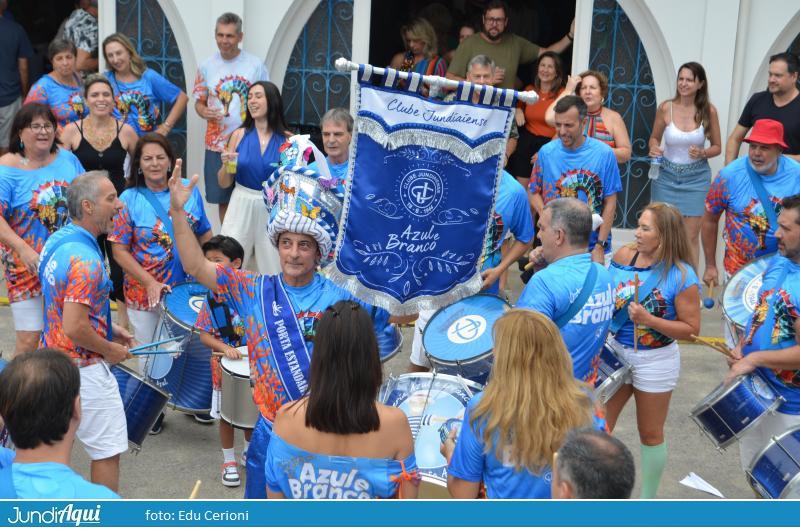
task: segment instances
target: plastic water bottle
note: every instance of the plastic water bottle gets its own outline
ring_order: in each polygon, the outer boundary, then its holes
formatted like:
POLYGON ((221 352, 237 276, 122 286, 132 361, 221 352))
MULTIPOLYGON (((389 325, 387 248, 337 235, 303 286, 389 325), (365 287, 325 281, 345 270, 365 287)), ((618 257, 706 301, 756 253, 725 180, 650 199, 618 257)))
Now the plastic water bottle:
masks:
POLYGON ((651 160, 650 167, 648 173, 648 178, 651 180, 657 180, 659 176, 660 172, 660 166, 662 161, 662 157, 652 157, 651 160))

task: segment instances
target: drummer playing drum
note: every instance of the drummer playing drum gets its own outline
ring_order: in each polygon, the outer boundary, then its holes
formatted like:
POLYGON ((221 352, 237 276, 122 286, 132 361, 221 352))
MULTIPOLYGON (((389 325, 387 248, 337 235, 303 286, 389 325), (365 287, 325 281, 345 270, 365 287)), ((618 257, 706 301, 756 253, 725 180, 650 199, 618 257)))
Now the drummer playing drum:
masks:
POLYGON ((773 258, 763 277, 763 283, 758 293, 755 309, 747 325, 744 336, 733 351, 733 356, 739 360, 733 362, 724 382, 730 382, 737 376, 755 371, 767 380, 771 386, 785 401, 775 414, 767 415, 759 422, 744 432, 740 439, 740 458, 743 469, 748 469, 754 457, 769 443, 772 436, 777 436, 800 424, 800 346, 797 339, 800 329, 800 315, 797 309, 800 305, 800 195, 794 195, 783 199, 783 208, 778 218, 778 227, 775 233, 779 255, 773 258))
MULTIPOLYGON (((230 359, 241 359, 241 354, 237 348, 245 345, 243 320, 222 298, 215 294, 212 300, 205 300, 198 315, 195 326, 202 331, 200 335, 201 342, 215 352, 220 352, 230 359)), ((220 415, 221 399, 222 369, 219 356, 211 356, 211 367, 213 391, 210 416, 219 420, 219 432, 223 455, 222 480, 223 485, 233 487, 240 486, 240 478, 234 450, 234 427, 220 415)), ((213 237, 201 246, 206 259, 214 263, 233 269, 241 269, 244 256, 244 249, 233 237, 218 235, 213 237)), ((244 466, 252 429, 244 429, 244 445, 242 453, 242 461, 244 466)))

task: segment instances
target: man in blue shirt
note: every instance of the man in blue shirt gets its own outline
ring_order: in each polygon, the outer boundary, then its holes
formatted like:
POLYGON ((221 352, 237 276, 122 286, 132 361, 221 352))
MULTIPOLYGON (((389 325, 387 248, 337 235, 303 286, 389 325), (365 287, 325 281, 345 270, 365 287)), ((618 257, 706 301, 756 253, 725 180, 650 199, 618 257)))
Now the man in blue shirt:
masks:
POLYGON ((783 199, 783 208, 778 218, 778 227, 775 234, 779 254, 773 258, 763 277, 763 282, 755 301, 756 305, 742 339, 732 352, 737 360, 732 365, 725 381, 730 383, 736 376, 754 372, 768 382, 770 387, 785 400, 778 408, 776 413, 766 415, 757 423, 748 428, 740 438, 740 456, 743 469, 748 469, 753 459, 770 441, 772 436, 777 436, 791 428, 800 426, 800 345, 797 340, 800 333, 800 314, 797 309, 800 305, 800 195, 794 195, 783 199))
POLYGON ((534 264, 545 268, 534 274, 517 301, 516 307, 532 309, 546 315, 558 325, 567 348, 572 356, 574 375, 581 380, 591 380, 596 371, 595 360, 604 344, 614 309, 612 280, 608 271, 598 264, 592 263, 592 257, 587 251, 589 237, 592 230, 592 215, 585 203, 576 198, 554 199, 545 205, 538 222, 538 232, 542 245, 534 250, 531 257, 534 264), (595 285, 586 285, 590 267, 596 267, 595 285), (575 307, 581 300, 585 288, 591 289, 582 307, 575 307))
MULTIPOLYGON (((16 456, 11 467, 14 491, 17 497, 25 499, 107 499, 120 498, 117 494, 106 487, 88 482, 69 467, 72 449, 82 416, 80 395, 81 377, 79 370, 70 358, 61 351, 53 349, 42 349, 18 355, 0 374, 0 411, 16 447, 16 456)), ((0 492, 7 490, 8 483, 0 485, 0 492)), ((9 476, 0 470, 0 481, 9 476)))
POLYGON ((28 60, 33 54, 33 50, 25 30, 14 21, 2 16, 7 6, 7 0, 0 0, 0 155, 5 154, 8 150, 9 135, 13 119, 21 104, 22 98, 29 90, 28 68, 28 60))
POLYGON ((604 263, 606 254, 610 259, 611 247, 611 231, 616 209, 616 194, 622 189, 618 165, 612 149, 601 141, 583 135, 587 112, 586 104, 578 96, 567 96, 558 101, 555 107, 555 120, 558 137, 541 148, 537 155, 530 181, 530 200, 537 214, 541 216, 544 205, 557 198, 570 197, 579 199, 588 204, 592 214, 602 215, 602 225, 592 233, 587 247, 594 261, 604 263))
MULTIPOLYGON (((352 138, 354 119, 346 109, 339 107, 335 107, 327 111, 321 119, 320 123, 322 138, 327 164, 332 177, 337 178, 339 190, 343 193, 345 188, 349 158, 349 149, 352 138)), ((317 160, 308 167, 319 172, 317 160)))

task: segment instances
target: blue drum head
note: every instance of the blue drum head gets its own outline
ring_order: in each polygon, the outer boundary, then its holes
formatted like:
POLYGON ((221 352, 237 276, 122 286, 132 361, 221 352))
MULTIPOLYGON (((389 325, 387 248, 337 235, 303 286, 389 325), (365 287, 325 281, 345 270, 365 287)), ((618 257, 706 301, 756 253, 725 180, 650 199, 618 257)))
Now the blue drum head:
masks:
POLYGON ((493 325, 511 305, 500 298, 491 294, 479 293, 443 308, 433 315, 425 328, 423 336, 423 347, 435 360, 449 364, 461 363, 485 356, 493 350, 493 325))
POLYGON ((209 292, 207 288, 196 282, 185 282, 173 286, 171 292, 166 294, 164 298, 164 309, 187 329, 192 329, 209 292))
POLYGON ((763 280, 763 275, 774 255, 769 255, 757 259, 746 265, 729 280, 725 287, 722 304, 725 318, 739 329, 743 331, 746 327, 749 319, 754 310, 757 303, 757 296, 763 280))

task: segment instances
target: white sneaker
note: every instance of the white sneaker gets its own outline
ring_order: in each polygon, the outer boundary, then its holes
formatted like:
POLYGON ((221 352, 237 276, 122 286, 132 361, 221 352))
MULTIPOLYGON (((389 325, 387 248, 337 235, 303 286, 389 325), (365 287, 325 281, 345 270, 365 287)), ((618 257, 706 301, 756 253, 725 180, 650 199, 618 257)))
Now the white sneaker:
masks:
POLYGON ((237 464, 234 462, 225 462, 222 467, 222 481, 223 485, 230 487, 235 487, 239 486, 241 482, 237 464))

